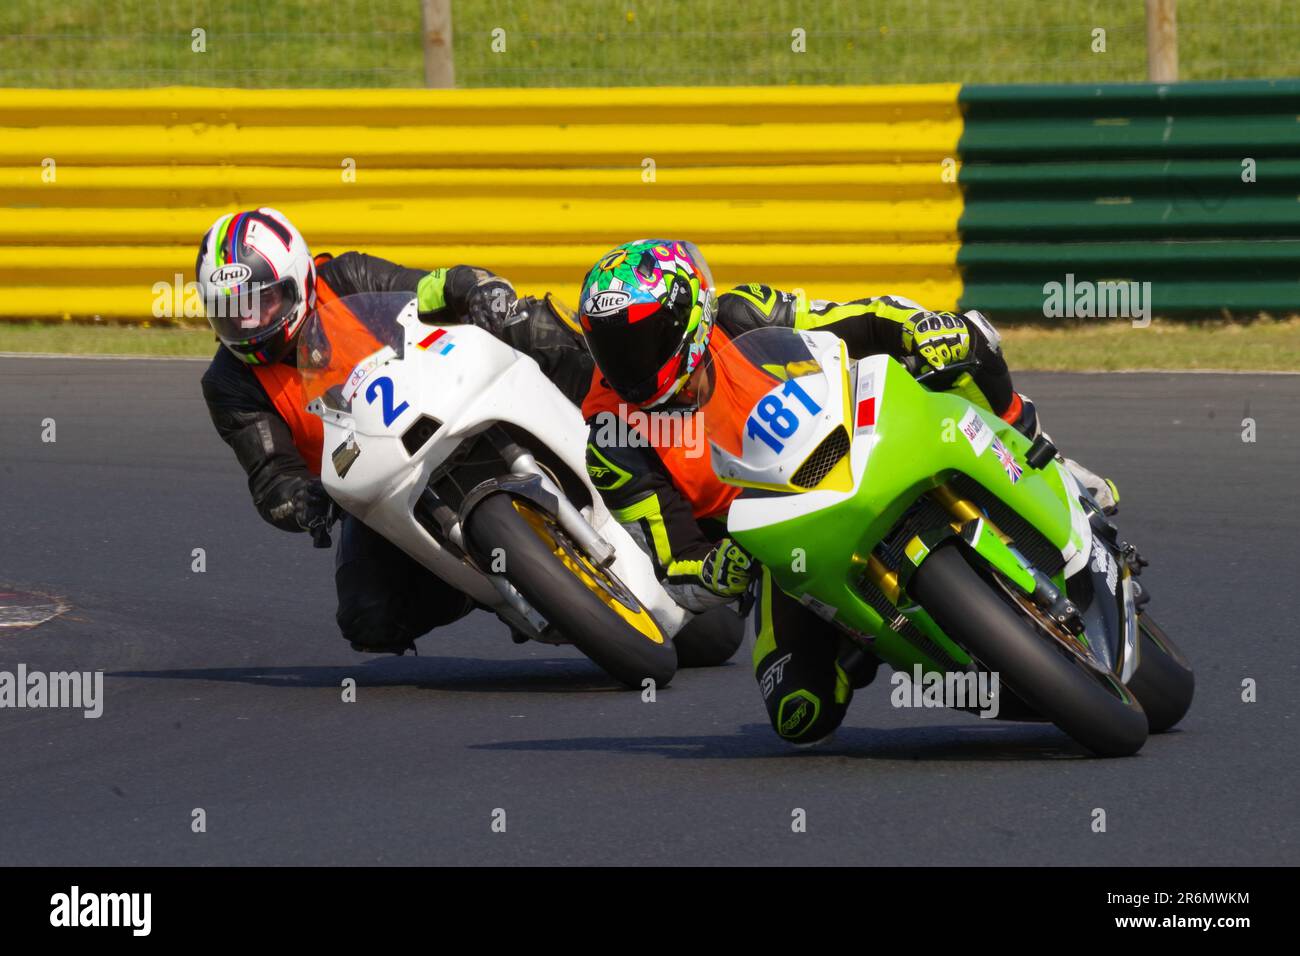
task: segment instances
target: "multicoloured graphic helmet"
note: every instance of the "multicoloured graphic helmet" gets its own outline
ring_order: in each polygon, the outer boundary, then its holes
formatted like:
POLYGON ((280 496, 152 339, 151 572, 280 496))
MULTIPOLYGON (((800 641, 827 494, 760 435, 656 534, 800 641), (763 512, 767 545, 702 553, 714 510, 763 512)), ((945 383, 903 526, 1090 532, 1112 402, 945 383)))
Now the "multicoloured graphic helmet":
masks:
POLYGON ((208 320, 222 343, 241 360, 252 365, 273 364, 288 354, 308 312, 315 304, 315 264, 304 238, 278 210, 263 208, 221 216, 203 237, 197 258, 196 275, 208 320))
POLYGON ((580 301, 579 322, 596 363, 607 384, 626 402, 645 408, 658 406, 680 391, 705 354, 714 323, 715 288, 710 270, 697 247, 691 242, 667 240, 639 240, 620 245, 604 256, 585 276, 580 301))

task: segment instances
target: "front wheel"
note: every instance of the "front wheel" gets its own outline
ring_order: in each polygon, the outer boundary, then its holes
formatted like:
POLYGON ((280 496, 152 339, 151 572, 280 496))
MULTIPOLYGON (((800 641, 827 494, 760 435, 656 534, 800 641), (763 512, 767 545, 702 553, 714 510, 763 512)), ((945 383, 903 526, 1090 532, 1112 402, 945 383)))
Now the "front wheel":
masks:
POLYGON ((647 678, 660 688, 669 682, 677 669, 676 650, 647 609, 621 583, 604 569, 597 568, 566 534, 553 517, 526 500, 502 492, 491 494, 475 507, 465 522, 465 537, 471 554, 486 567, 498 556, 504 557, 504 576, 548 622, 604 670, 629 687, 640 689, 647 678))
POLYGON ((1096 671, 1063 645, 1058 637, 1042 631, 1021 608, 1015 607, 998 592, 996 583, 987 581, 969 564, 958 544, 946 544, 935 549, 915 571, 907 590, 946 634, 1005 682, 1021 700, 1099 756, 1128 756, 1139 750, 1147 738, 1147 718, 1135 696, 1116 677, 1096 671))

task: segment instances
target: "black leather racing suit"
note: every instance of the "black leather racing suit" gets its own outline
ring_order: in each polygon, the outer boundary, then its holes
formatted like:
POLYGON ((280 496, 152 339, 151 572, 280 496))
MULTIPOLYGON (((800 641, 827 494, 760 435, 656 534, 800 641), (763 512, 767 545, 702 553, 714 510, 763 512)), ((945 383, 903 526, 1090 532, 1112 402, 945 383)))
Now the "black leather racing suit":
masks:
MULTIPOLYGON (((612 443, 593 419, 587 453, 588 471, 613 515, 652 558, 661 581, 679 603, 696 612, 733 599, 713 592, 702 581, 702 572, 726 530, 723 519, 696 519, 688 493, 676 482, 658 453, 643 442, 612 443)), ((874 675, 874 659, 862 662, 863 671, 852 678, 839 666, 839 631, 773 585, 765 568, 756 582, 754 603, 746 622, 754 637, 754 668, 773 726, 782 737, 796 742, 820 740, 841 722, 852 694, 853 680, 867 681, 874 675)), ((884 353, 902 359, 910 354, 908 323, 932 314, 902 297, 881 296, 844 303, 817 301, 806 303, 794 294, 755 284, 733 288, 719 296, 716 323, 731 339, 763 326, 830 331, 844 341, 852 358, 884 353)), ((982 318, 967 314, 971 350, 980 360, 980 368, 962 394, 1022 428, 1020 416, 1033 411, 1014 391, 996 331, 982 318)))

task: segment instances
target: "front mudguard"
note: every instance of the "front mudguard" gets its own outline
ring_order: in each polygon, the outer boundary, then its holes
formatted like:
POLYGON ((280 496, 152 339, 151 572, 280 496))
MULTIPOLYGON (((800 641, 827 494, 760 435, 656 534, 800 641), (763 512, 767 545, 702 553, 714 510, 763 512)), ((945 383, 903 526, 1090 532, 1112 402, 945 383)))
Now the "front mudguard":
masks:
POLYGON ((475 508, 488 496, 497 493, 505 493, 531 502, 553 517, 558 515, 559 502, 557 496, 545 489, 541 475, 520 475, 509 473, 483 481, 468 492, 463 500, 459 510, 458 519, 461 527, 467 527, 467 520, 475 508))
POLYGON ((1002 574, 1028 596, 1033 596, 1037 583, 1032 569, 992 530, 984 519, 978 518, 967 522, 958 530, 950 526, 936 528, 913 537, 905 546, 904 553, 907 559, 900 568, 900 585, 905 589, 912 575, 930 553, 940 544, 950 538, 957 538, 969 550, 977 555, 992 569, 1002 574))
MULTIPOLYGON (((978 556, 987 566, 1000 572, 1018 588, 1032 596, 1037 583, 1033 574, 1026 565, 990 528, 983 518, 970 521, 958 529, 950 525, 935 527, 915 536, 906 543, 898 571, 898 580, 901 593, 906 594, 908 584, 917 570, 934 550, 950 539, 958 541, 965 550, 978 556)), ((942 648, 955 662, 964 663, 970 659, 965 651, 951 640, 922 607, 905 598, 899 604, 901 613, 942 648)))

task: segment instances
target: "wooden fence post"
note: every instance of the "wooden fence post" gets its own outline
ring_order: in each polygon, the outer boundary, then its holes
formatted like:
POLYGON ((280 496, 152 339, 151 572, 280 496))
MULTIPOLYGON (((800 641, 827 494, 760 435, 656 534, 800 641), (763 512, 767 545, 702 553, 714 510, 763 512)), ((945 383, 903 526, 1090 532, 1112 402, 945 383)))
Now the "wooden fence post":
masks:
POLYGON ((432 88, 451 88, 455 86, 452 38, 452 19, 451 0, 422 0, 422 41, 424 57, 426 86, 432 88))
POLYGON ((1148 77, 1151 82, 1170 83, 1178 81, 1178 60, 1176 10, 1177 0, 1146 0, 1147 51, 1148 55, 1148 77))

